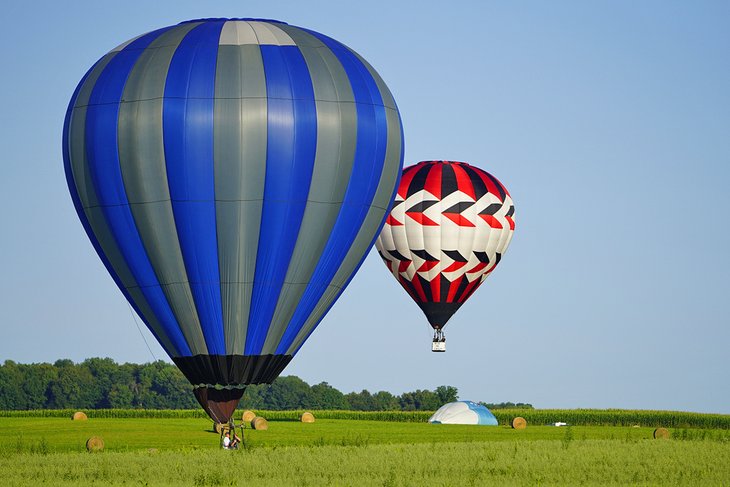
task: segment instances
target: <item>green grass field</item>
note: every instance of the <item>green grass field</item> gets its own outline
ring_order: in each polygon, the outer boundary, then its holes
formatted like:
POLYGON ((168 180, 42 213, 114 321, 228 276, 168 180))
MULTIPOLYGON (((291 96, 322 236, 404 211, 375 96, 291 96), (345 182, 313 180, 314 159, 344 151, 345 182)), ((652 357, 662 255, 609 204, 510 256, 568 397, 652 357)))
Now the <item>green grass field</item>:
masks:
POLYGON ((0 474, 5 485, 26 485, 44 483, 51 485, 498 485, 592 485, 596 484, 695 485, 727 485, 730 480, 730 431, 725 429, 671 429, 671 440, 652 440, 653 427, 595 426, 552 427, 531 425, 521 432, 504 426, 492 427, 358 420, 319 419, 313 424, 285 421, 270 421, 268 431, 246 430, 246 448, 236 451, 221 450, 210 421, 199 418, 93 418, 77 423, 66 418, 0 417, 0 474), (83 447, 87 438, 100 435, 107 445, 104 453, 88 454, 83 447))
MULTIPOLYGON (((85 451, 85 441, 92 436, 102 436, 108 452, 122 452, 154 448, 160 450, 214 450, 219 448, 219 435, 212 431, 212 421, 202 419, 94 419, 76 422, 60 418, 0 418, 0 451, 12 453, 42 449, 47 453, 78 452, 85 451)), ((312 424, 289 421, 271 421, 268 431, 245 430, 246 445, 251 448, 270 448, 288 446, 358 446, 374 444, 431 444, 447 442, 474 442, 563 440, 566 429, 547 426, 531 426, 525 430, 517 430, 504 426, 492 427, 461 425, 433 425, 426 423, 415 423, 350 420, 319 420, 312 424)), ((651 438, 654 428, 575 426, 570 428, 574 439, 642 440, 651 438)), ((730 431, 720 430, 702 430, 713 439, 725 438, 730 442, 730 431)))

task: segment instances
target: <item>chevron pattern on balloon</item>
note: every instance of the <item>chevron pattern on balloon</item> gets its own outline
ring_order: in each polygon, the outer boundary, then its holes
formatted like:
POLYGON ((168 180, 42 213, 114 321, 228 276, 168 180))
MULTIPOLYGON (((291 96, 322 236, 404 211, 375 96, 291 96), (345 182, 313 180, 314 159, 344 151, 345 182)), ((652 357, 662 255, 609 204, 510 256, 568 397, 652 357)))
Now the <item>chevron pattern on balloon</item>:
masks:
POLYGON ((465 163, 446 161, 424 161, 405 169, 391 212, 376 243, 379 254, 391 272, 417 303, 439 303, 453 305, 463 303, 495 269, 508 246, 514 233, 514 205, 510 195, 501 183, 489 173, 465 163))

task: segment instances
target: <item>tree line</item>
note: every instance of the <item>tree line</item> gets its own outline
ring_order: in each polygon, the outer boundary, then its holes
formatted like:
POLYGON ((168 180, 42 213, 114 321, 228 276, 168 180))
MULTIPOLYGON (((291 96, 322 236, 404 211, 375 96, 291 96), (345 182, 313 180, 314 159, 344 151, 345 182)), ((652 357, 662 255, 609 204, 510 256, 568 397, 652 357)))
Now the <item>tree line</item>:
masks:
MULTIPOLYGON (((0 367, 0 410, 133 408, 148 409, 189 409, 199 407, 192 393, 192 387, 176 366, 160 360, 146 364, 118 363, 109 358, 91 358, 77 364, 67 359, 58 360, 54 363, 20 364, 7 359, 0 367)), ((296 376, 278 377, 272 384, 251 385, 247 387, 241 404, 247 408, 278 410, 301 409, 331 409, 373 411, 412 410, 434 410, 446 403, 457 400, 459 391, 453 386, 440 386, 433 390, 418 390, 397 395, 384 391, 372 393, 366 390, 344 394, 324 381, 313 386, 296 376)), ((531 407, 528 403, 487 404, 490 409, 504 407, 531 407)))

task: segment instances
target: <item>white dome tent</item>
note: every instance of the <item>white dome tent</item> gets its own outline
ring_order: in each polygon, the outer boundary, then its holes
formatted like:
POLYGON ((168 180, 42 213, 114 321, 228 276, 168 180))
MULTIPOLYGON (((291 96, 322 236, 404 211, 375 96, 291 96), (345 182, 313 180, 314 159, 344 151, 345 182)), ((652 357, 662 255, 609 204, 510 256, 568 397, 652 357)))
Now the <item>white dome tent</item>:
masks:
POLYGON ((485 425, 497 426, 498 422, 496 418, 485 406, 469 401, 458 401, 445 404, 434 413, 428 420, 430 423, 441 424, 462 424, 485 425))

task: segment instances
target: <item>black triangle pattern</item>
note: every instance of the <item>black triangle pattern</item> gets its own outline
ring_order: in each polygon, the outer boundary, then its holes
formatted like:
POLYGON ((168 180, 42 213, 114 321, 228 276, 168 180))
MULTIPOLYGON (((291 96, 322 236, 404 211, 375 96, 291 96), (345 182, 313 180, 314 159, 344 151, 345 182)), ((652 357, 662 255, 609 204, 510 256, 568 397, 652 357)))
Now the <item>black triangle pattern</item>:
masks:
POLYGON ((408 258, 404 256, 395 249, 393 250, 388 250, 389 255, 390 254, 396 259, 400 261, 408 261, 412 260, 408 258))
POLYGON ((449 208, 443 211, 443 213, 461 213, 475 204, 474 202, 464 201, 462 202, 456 203, 456 204, 449 208))
POLYGON ((435 200, 430 201, 422 201, 418 203, 405 211, 408 213, 422 213, 432 206, 439 202, 435 200))
POLYGON ((411 252, 422 259, 426 261, 436 261, 441 260, 431 255, 424 249, 420 250, 411 250, 411 252))
POLYGON ((479 262, 489 264, 490 260, 487 253, 486 252, 478 251, 473 251, 474 255, 476 256, 479 261, 479 262))
POLYGON ((468 259, 462 255, 459 251, 455 250, 442 250, 442 252, 448 256, 448 257, 457 262, 468 262, 468 259))
POLYGON ((500 203, 492 203, 484 209, 478 213, 481 215, 493 215, 502 208, 503 205, 500 203))

